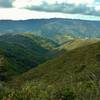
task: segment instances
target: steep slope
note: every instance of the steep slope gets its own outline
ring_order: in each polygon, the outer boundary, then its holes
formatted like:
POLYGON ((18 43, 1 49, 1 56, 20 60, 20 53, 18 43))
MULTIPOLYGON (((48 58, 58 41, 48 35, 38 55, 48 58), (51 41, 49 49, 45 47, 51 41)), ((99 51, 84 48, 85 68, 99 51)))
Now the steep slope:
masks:
MULTIPOLYGON (((48 84, 48 85, 52 85, 56 86, 54 88, 60 87, 61 88, 68 87, 73 90, 78 99, 77 100, 83 99, 84 98, 86 100, 99 100, 100 98, 100 94, 99 96, 100 90, 100 86, 99 88, 100 80, 100 45, 100 41, 95 42, 95 39, 94 42, 88 44, 88 45, 81 47, 76 48, 70 51, 63 51, 63 54, 58 57, 55 58, 50 60, 45 63, 40 65, 34 69, 31 70, 18 77, 15 81, 15 83, 20 84, 22 84, 28 81, 35 81, 40 82, 39 85, 42 82, 48 84), (91 98, 93 99, 90 99, 91 98)), ((72 100, 74 100, 73 98, 72 100)))
MULTIPOLYGON (((39 55, 35 54, 35 52, 30 50, 26 48, 21 45, 12 43, 0 42, 0 48, 1 52, 0 53, 2 59, 2 57, 4 58, 3 65, 0 67, 4 68, 7 73, 8 74, 12 74, 10 76, 14 76, 12 75, 16 74, 21 73, 29 69, 30 69, 30 68, 35 66, 41 62, 39 55)), ((6 76, 9 77, 9 76, 9 75, 6 76)))
MULTIPOLYGON (((82 42, 85 41, 83 42, 87 44, 82 46, 82 47, 80 46, 69 51, 65 50, 61 51, 64 52, 58 57, 56 57, 50 60, 45 63, 40 65, 36 68, 33 70, 29 71, 28 75, 31 71, 33 74, 33 78, 35 73, 36 74, 40 77, 39 78, 44 76, 46 75, 50 75, 48 76, 52 77, 50 81, 54 78, 53 75, 53 74, 57 73, 57 69, 59 71, 63 70, 71 72, 70 71, 72 72, 76 70, 78 69, 76 68, 81 68, 83 66, 87 67, 85 68, 91 70, 95 71, 94 70, 94 68, 98 67, 100 63, 99 61, 100 47, 100 41, 98 40, 94 40, 94 43, 93 40, 87 43, 87 41, 90 41, 88 40, 80 40, 80 43, 84 43, 82 42), (50 74, 51 72, 52 70, 52 75, 50 74), (44 75, 41 75, 42 74, 44 75)), ((63 74, 63 72, 60 74, 61 73, 56 74, 59 75, 63 74)), ((79 43, 79 40, 78 41, 79 43)), ((26 79, 26 76, 25 77, 26 79)), ((35 77, 36 79, 36 76, 35 77)))
POLYGON ((49 40, 45 40, 44 38, 37 37, 33 35, 32 35, 30 39, 28 34, 28 36, 27 36, 23 34, 24 35, 14 34, 16 35, 7 34, 5 35, 0 36, 0 68, 3 75, 0 76, 2 76, 1 79, 3 76, 4 75, 5 77, 5 78, 3 78, 4 80, 6 78, 6 75, 8 79, 9 78, 11 77, 9 76, 13 76, 19 74, 28 70, 31 68, 32 68, 45 61, 50 57, 46 55, 50 54, 48 53, 53 51, 51 50, 57 45, 52 43, 55 43, 49 40), (4 74, 5 72, 7 74, 4 74))

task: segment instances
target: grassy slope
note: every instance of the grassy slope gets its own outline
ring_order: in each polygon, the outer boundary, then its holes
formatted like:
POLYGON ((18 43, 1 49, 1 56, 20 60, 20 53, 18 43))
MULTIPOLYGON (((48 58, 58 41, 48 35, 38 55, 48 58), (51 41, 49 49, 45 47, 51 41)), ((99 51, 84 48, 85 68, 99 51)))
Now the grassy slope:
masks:
POLYGON ((59 47, 60 49, 71 50, 81 47, 95 43, 99 41, 100 41, 99 39, 75 39, 77 40, 74 39, 72 40, 71 40, 67 42, 59 47))
MULTIPOLYGON (((40 65, 36 68, 29 71, 25 73, 19 77, 17 78, 15 82, 18 84, 22 84, 26 81, 38 81, 46 83, 50 85, 55 85, 55 87, 64 87, 66 86, 73 89, 73 91, 78 95, 82 95, 84 99, 91 95, 93 95, 93 99, 94 98, 98 95, 100 80, 100 45, 100 41, 95 41, 91 43, 91 42, 84 41, 84 43, 83 44, 83 39, 82 41, 83 45, 85 43, 86 43, 86 47, 85 45, 81 47, 73 49, 74 50, 68 51, 63 52, 63 55, 60 55, 60 56, 50 60, 45 63, 40 65)), ((95 99, 98 100, 100 99, 95 99)), ((100 95, 99 96, 100 98, 100 95)))
MULTIPOLYGON (((64 53, 58 57, 54 57, 56 58, 50 60, 45 63, 38 66, 35 70, 30 70, 34 72, 40 70, 40 73, 43 69, 44 73, 48 73, 49 70, 50 73, 49 67, 51 70, 52 71, 57 72, 51 69, 52 68, 56 70, 59 68, 56 68, 60 66, 62 70, 64 68, 74 69, 72 68, 76 67, 74 66, 81 67, 81 65, 86 65, 86 68, 89 68, 87 69, 91 68, 90 70, 92 70, 92 65, 93 66, 94 66, 93 68, 98 65, 98 67, 100 63, 98 59, 98 58, 95 57, 99 56, 100 52, 99 50, 100 48, 100 41, 98 40, 77 40, 73 42, 72 42, 69 48, 69 45, 65 45, 67 46, 63 48, 66 49, 62 52, 64 53), (77 45, 78 42, 79 45, 77 45), (70 48, 70 52, 69 50, 70 48), (76 44, 76 47, 75 45, 76 44), (47 70, 48 68, 48 71, 47 70)), ((65 69, 67 70, 69 69, 65 69)), ((33 74, 34 76, 34 73, 33 74)))

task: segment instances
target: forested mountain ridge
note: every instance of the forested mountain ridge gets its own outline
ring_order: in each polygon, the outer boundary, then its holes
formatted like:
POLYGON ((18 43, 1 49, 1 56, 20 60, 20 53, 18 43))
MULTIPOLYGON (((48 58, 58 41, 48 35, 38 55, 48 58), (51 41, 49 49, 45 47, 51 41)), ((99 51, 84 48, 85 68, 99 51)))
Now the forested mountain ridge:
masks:
POLYGON ((64 40, 62 39, 70 38, 68 39, 73 38, 100 38, 100 30, 99 25, 100 27, 100 21, 89 21, 83 20, 67 19, 53 18, 51 19, 34 19, 26 20, 20 21, 22 20, 17 21, 7 20, 0 20, 0 34, 10 33, 14 34, 16 33, 20 33, 20 34, 24 32, 27 33, 27 32, 31 32, 35 35, 36 35, 46 38, 52 39, 57 42, 62 41, 64 40))
POLYGON ((10 34, 7 34, 0 36, 0 68, 2 72, 7 73, 4 76, 8 78, 11 76, 13 76, 24 72, 30 69, 31 68, 36 67, 38 64, 42 63, 48 59, 51 58, 50 54, 48 53, 52 53, 54 48, 58 47, 56 46, 58 45, 54 42, 50 40, 39 37, 29 34, 21 34, 23 35, 17 34, 13 34, 15 35, 10 34))

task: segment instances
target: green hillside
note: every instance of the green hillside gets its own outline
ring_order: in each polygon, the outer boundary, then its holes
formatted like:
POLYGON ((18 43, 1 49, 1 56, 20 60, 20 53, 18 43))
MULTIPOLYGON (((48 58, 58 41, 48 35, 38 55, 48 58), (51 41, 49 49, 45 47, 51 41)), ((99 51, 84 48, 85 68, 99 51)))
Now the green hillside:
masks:
POLYGON ((63 49, 70 51, 71 50, 81 47, 87 46, 91 44, 93 44, 100 41, 100 39, 74 39, 69 41, 68 41, 62 45, 60 46, 59 47, 60 50, 63 49))
POLYGON ((20 44, 30 49, 35 49, 36 51, 40 51, 41 53, 42 49, 53 49, 53 48, 58 46, 58 44, 51 40, 37 36, 36 36, 31 33, 22 33, 20 34, 9 34, 1 35, 0 37, 0 41, 3 41, 20 44))
POLYGON ((100 98, 100 45, 100 40, 80 39, 74 40, 76 39, 70 39, 72 40, 66 42, 60 46, 53 41, 39 37, 35 36, 30 33, 30 34, 25 33, 21 35, 18 34, 14 35, 9 34, 0 36, 0 91, 0 100, 99 100, 100 98))
POLYGON ((21 92, 18 92, 17 91, 17 96, 25 99, 23 100, 29 100, 26 98, 30 97, 30 99, 39 100, 99 100, 100 98, 100 56, 100 41, 96 40, 89 42, 89 40, 84 40, 80 40, 80 43, 84 44, 85 43, 87 44, 82 46, 81 45, 76 48, 69 51, 65 50, 66 51, 63 50, 61 55, 49 60, 45 63, 40 65, 34 69, 32 69, 29 71, 23 74, 12 81, 14 86, 16 87, 22 85, 21 90, 21 92), (24 95, 19 96, 19 94, 18 93, 22 93, 24 95), (23 96, 26 95, 26 97, 23 96))
POLYGON ((29 35, 24 34, 22 35, 17 34, 15 35, 8 34, 7 36, 7 34, 5 35, 0 36, 0 60, 1 58, 0 65, 0 69, 2 73, 1 74, 0 78, 4 80, 11 79, 9 78, 15 75, 17 75, 26 71, 30 69, 31 68, 35 67, 39 64, 44 62, 45 61, 49 58, 49 52, 53 53, 52 52, 53 48, 54 48, 58 45, 57 44, 52 42, 52 41, 38 37, 29 34, 29 35), (30 39, 29 37, 30 35, 30 39))
POLYGON ((0 23, 0 100, 100 100, 100 38, 100 21, 90 21, 69 19, 55 18, 50 19, 35 19, 14 21, 10 20, 1 20, 0 23))
POLYGON ((38 36, 32 34, 34 33, 22 33, 24 34, 20 34, 23 36, 29 38, 35 42, 42 47, 46 49, 52 50, 53 49, 59 46, 60 45, 56 42, 55 42, 52 40, 38 36))

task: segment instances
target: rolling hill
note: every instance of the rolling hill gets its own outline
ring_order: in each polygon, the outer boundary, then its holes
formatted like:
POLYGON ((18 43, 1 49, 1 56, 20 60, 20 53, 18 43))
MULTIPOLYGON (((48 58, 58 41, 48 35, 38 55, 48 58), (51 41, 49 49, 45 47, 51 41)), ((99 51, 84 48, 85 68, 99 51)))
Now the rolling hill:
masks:
MULTIPOLYGON (((79 100, 83 99, 88 100, 99 100, 100 98, 100 61, 100 41, 94 40, 94 43, 93 40, 89 41, 90 40, 80 40, 79 47, 71 50, 66 50, 62 52, 64 53, 44 63, 45 64, 40 64, 39 66, 34 69, 32 69, 29 71, 16 78, 14 83, 20 85, 18 84, 22 84, 26 82, 34 84, 34 82, 38 82, 36 84, 42 84, 40 83, 47 84, 47 88, 49 86, 53 87, 53 89, 62 89, 67 87, 67 88, 71 89, 76 96, 76 99, 67 99, 70 100, 79 100), (81 43, 85 45, 82 46, 80 45, 81 43), (86 42, 86 46, 85 44, 86 42)), ((76 42, 79 42, 79 40, 76 40, 75 43, 76 45, 76 42)), ((68 100, 66 99, 60 99, 63 100, 68 100)), ((56 99, 51 99, 54 100, 56 99)), ((39 85, 35 85, 37 86, 39 85)), ((59 100, 58 98, 57 100, 59 100)))

